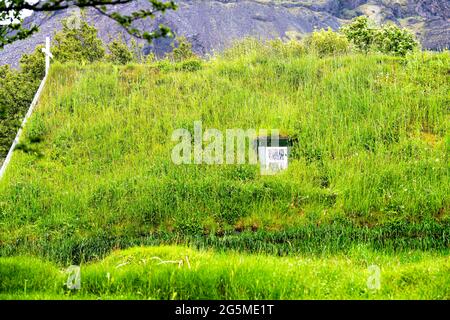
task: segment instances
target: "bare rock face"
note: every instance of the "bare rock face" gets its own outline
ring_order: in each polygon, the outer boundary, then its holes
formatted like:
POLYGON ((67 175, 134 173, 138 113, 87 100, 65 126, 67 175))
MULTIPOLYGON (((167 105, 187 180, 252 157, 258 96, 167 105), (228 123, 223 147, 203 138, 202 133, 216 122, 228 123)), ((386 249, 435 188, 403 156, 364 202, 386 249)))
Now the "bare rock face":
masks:
MULTIPOLYGON (((423 46, 428 49, 441 49, 450 47, 450 0, 280 0, 178 0, 179 9, 138 24, 140 28, 149 30, 162 23, 171 27, 176 34, 185 36, 193 45, 194 50, 201 55, 223 50, 235 40, 245 37, 255 37, 263 39, 300 37, 316 29, 331 27, 335 29, 352 18, 362 14, 370 16, 379 23, 390 21, 412 30, 422 42, 423 46)), ((51 36, 61 28, 61 20, 70 14, 70 9, 53 13, 36 13, 25 20, 27 24, 40 24, 40 31, 28 39, 6 46, 0 53, 0 64, 11 64, 16 67, 22 54, 32 52, 36 45, 43 43, 46 36, 51 36)), ((106 42, 124 32, 122 28, 107 18, 98 14, 95 10, 87 9, 87 19, 99 29, 99 36, 106 42)), ((159 39, 151 45, 145 44, 144 49, 145 54, 151 51, 162 54, 170 49, 171 39, 159 39)), ((129 13, 148 6, 148 0, 138 0, 119 7, 120 13, 129 13)), ((129 41, 129 35, 124 37, 129 41)))

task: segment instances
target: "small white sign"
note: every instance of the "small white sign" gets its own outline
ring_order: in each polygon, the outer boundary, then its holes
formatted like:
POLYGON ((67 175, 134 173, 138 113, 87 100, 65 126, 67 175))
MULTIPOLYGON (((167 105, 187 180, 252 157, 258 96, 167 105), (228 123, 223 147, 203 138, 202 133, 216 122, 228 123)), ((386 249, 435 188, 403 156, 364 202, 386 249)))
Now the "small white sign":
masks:
POLYGON ((280 171, 287 169, 288 165, 288 147, 258 147, 258 153, 261 165, 261 174, 274 174, 280 171))

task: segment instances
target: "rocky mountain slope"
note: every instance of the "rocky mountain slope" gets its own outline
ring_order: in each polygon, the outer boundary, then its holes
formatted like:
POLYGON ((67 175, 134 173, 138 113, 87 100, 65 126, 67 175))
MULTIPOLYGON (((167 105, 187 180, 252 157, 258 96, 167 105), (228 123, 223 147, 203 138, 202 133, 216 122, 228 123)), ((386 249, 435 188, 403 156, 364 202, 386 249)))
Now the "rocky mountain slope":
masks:
MULTIPOLYGON (((363 14, 370 16, 379 23, 390 21, 410 29, 415 32, 425 48, 434 49, 442 49, 450 46, 450 0, 282 0, 178 0, 179 9, 158 17, 154 20, 141 23, 140 28, 149 29, 156 25, 163 23, 171 27, 177 35, 185 35, 193 44, 194 49, 197 53, 204 54, 222 50, 236 39, 248 36, 264 38, 286 38, 301 37, 317 28, 331 27, 335 29, 353 17, 363 14)), ((62 27, 59 21, 70 14, 70 9, 49 14, 45 13, 34 14, 27 19, 26 24, 37 23, 40 27, 40 32, 27 39, 8 46, 0 52, 0 64, 10 64, 15 65, 23 53, 32 51, 36 45, 44 41, 45 36, 50 36, 62 27)), ((123 31, 120 26, 91 9, 86 11, 88 20, 94 23, 99 30, 100 37, 106 41, 123 31)), ((146 53, 152 50, 162 54, 169 47, 171 40, 163 39, 143 48, 146 53)), ((137 0, 120 8, 121 13, 130 12, 148 5, 147 0, 137 0)))

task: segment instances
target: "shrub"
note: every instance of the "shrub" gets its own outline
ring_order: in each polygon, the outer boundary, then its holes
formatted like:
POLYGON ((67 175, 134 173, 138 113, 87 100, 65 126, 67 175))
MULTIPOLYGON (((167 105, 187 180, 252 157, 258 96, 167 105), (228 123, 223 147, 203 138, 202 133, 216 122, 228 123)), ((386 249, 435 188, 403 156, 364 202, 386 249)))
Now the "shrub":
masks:
POLYGON ((256 57, 257 60, 262 61, 266 61, 268 57, 285 58, 300 57, 306 53, 306 49, 304 43, 296 39, 285 41, 281 39, 276 39, 263 41, 253 38, 246 38, 234 42, 232 46, 224 51, 222 55, 224 58, 229 60, 242 58, 242 57, 251 55, 256 57))
POLYGON ((23 117, 30 103, 39 84, 39 81, 32 77, 34 70, 33 68, 29 70, 30 74, 11 69, 7 66, 1 66, 0 69, 0 162, 1 164, 8 151, 20 125, 23 117))
POLYGON ((133 61, 134 57, 133 53, 127 45, 123 40, 122 37, 118 36, 118 37, 109 43, 108 48, 110 52, 111 53, 107 56, 108 60, 115 64, 119 64, 124 65, 133 61))
POLYGON ((167 59, 162 59, 164 60, 159 60, 154 63, 156 64, 154 64, 157 70, 164 72, 168 72, 174 69, 173 63, 172 63, 167 59))
POLYGON ((248 55, 255 54, 268 53, 268 49, 266 45, 261 41, 255 38, 248 37, 248 38, 241 39, 233 41, 233 44, 229 48, 225 49, 222 55, 225 59, 229 60, 238 59, 248 55))
POLYGON ((173 50, 169 55, 172 60, 176 62, 180 62, 186 60, 191 59, 196 57, 195 53, 192 50, 192 44, 184 37, 177 37, 176 40, 177 44, 172 43, 172 46, 173 50))
POLYGON ((349 51, 349 42, 345 36, 333 31, 330 27, 326 30, 323 29, 319 31, 315 31, 305 39, 305 44, 308 50, 321 56, 332 55, 345 53, 349 51))
POLYGON ((201 60, 200 60, 196 58, 193 58, 182 62, 181 65, 181 70, 186 71, 192 72, 200 70, 202 67, 202 65, 201 60))
POLYGON ((33 53, 29 54, 24 54, 20 59, 20 64, 22 72, 27 75, 29 79, 35 79, 33 80, 43 79, 45 75, 45 57, 42 51, 43 46, 37 46, 33 53))
POLYGON ((377 51, 388 54, 392 54, 401 56, 405 56, 409 51, 413 51, 418 45, 414 37, 408 30, 400 28, 392 23, 387 25, 383 26, 383 28, 376 33, 374 39, 374 44, 377 51))
POLYGON ((148 54, 143 57, 143 61, 141 62, 151 64, 157 61, 157 58, 154 52, 149 52, 148 54))
POLYGON ((53 54, 56 60, 63 62, 69 61, 88 62, 92 62, 102 60, 105 55, 105 49, 102 41, 97 37, 97 29, 93 26, 90 25, 84 20, 79 21, 79 25, 74 27, 70 17, 69 18, 62 20, 62 31, 55 34, 54 39, 53 54))
POLYGON ((138 43, 133 37, 131 40, 131 51, 133 56, 133 60, 139 63, 145 63, 147 60, 144 54, 143 49, 143 45, 142 43, 138 43))
POLYGON ((408 30, 400 28, 393 24, 389 24, 385 25, 380 28, 375 26, 374 22, 365 16, 361 16, 352 20, 351 23, 341 28, 342 33, 354 44, 357 49, 366 53, 371 50, 387 54, 391 54, 395 55, 404 56, 409 52, 414 50, 418 45, 418 44, 414 37, 408 30))
POLYGON ((345 35, 350 42, 354 44, 356 48, 363 52, 367 52, 371 49, 374 39, 376 33, 376 29, 372 21, 368 17, 364 16, 359 16, 346 25, 341 28, 341 32, 345 35))

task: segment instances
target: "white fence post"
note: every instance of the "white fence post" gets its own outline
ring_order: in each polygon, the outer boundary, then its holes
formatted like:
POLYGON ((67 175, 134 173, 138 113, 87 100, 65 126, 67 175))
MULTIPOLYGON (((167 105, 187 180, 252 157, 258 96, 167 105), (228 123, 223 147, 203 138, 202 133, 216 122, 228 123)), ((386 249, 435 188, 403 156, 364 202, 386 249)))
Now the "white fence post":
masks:
POLYGON ((42 50, 45 54, 45 78, 48 74, 48 73, 50 65, 50 58, 53 58, 53 56, 51 52, 50 51, 50 38, 48 37, 46 37, 46 44, 45 48, 42 48, 42 50))
POLYGON ((23 129, 28 119, 32 115, 33 110, 37 103, 45 85, 45 84, 49 70, 50 64, 50 58, 54 58, 53 57, 50 51, 50 38, 46 36, 46 47, 41 49, 45 54, 45 75, 41 82, 39 87, 24 118, 15 138, 4 161, 0 170, 0 180, 3 176, 11 159, 15 148, 19 142, 23 129))

